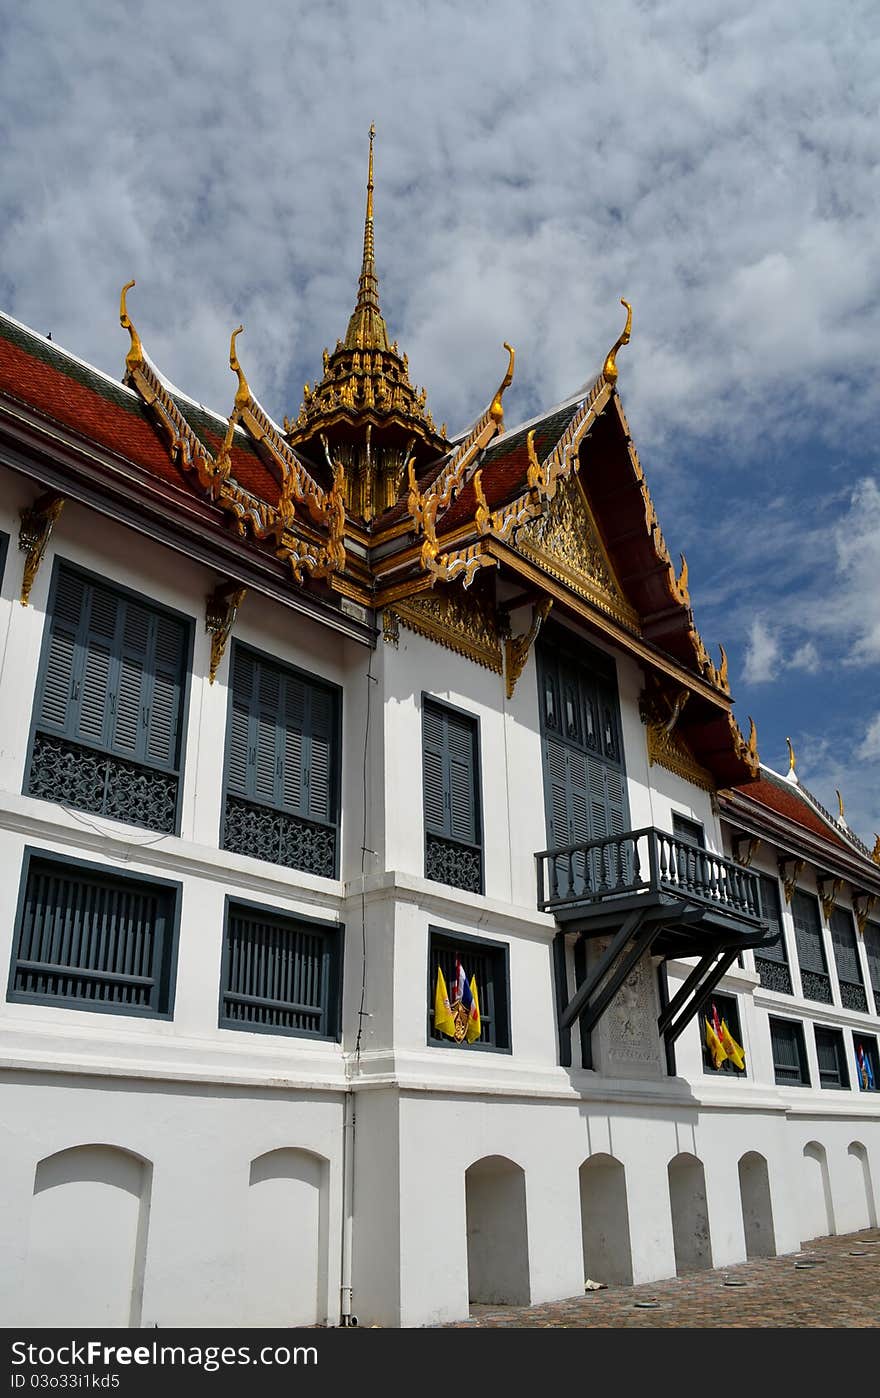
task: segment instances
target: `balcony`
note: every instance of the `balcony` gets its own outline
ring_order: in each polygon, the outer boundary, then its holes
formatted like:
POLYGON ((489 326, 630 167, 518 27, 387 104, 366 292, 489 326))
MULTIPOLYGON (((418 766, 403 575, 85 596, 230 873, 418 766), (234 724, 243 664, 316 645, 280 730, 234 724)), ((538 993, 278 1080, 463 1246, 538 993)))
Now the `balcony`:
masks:
POLYGON ((602 914, 613 901, 615 911, 652 902, 673 904, 684 899, 690 904, 738 921, 764 927, 758 875, 739 864, 653 827, 603 839, 549 850, 537 854, 539 909, 553 913, 559 922, 588 917, 587 908, 602 914))
POLYGON ((666 999, 664 973, 660 978, 662 1011, 657 1026, 665 1041, 670 1071, 674 1071, 673 1044, 745 947, 759 947, 770 942, 768 924, 763 915, 759 876, 740 864, 652 826, 639 830, 541 852, 536 856, 539 909, 552 913, 560 927, 556 940, 555 956, 561 1063, 571 1062, 570 1027, 579 1020, 585 1067, 590 1065, 589 1035, 627 977, 647 952, 662 959, 695 957, 698 962, 671 1002, 666 999), (576 986, 572 995, 568 982, 566 938, 577 933, 574 956, 576 986), (609 934, 610 940, 588 967, 587 941, 609 934))

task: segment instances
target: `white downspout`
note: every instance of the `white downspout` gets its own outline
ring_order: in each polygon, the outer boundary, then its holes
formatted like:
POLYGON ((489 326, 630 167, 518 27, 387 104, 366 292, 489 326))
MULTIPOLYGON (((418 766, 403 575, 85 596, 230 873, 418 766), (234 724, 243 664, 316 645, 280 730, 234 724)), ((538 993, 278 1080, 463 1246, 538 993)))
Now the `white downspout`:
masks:
POLYGON ((346 1089, 344 1104, 342 1163, 343 1167, 340 1305, 340 1326, 344 1328, 357 1325, 357 1318, 351 1314, 352 1298, 352 1247, 354 1192, 354 1160, 356 1112, 353 1088, 349 1082, 346 1089))

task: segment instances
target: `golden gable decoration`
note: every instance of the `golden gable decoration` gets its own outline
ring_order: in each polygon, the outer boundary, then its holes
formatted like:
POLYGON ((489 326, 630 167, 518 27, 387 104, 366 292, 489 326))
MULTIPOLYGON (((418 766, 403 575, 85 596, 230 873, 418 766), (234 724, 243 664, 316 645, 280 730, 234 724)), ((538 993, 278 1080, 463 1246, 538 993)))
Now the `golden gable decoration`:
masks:
POLYGON ((494 601, 487 591, 477 588, 466 591, 460 588, 447 588, 438 583, 434 588, 397 602, 385 609, 386 635, 395 622, 497 673, 502 674, 502 647, 494 601))
POLYGON ((525 524, 517 535, 516 546, 519 551, 566 585, 635 632, 639 630, 638 615, 629 605, 615 576, 588 501, 578 478, 573 474, 559 482, 554 499, 547 513, 525 524))

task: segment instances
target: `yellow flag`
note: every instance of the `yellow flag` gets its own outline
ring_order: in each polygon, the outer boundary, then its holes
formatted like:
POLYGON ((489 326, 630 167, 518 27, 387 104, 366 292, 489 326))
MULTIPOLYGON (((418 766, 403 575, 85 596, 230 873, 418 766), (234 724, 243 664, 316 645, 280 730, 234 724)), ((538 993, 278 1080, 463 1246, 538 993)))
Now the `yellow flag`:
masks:
POLYGON ((726 1056, 732 1060, 738 1070, 743 1070, 745 1066, 745 1059, 743 1050, 730 1033, 725 1020, 722 1019, 720 1041, 726 1056))
POLYGON ((706 1043, 715 1069, 720 1069, 728 1054, 707 1017, 705 1021, 706 1029, 706 1043))
POLYGON ((441 969, 438 965, 434 1011, 434 1023, 435 1031, 445 1034, 450 1037, 455 1037, 455 1021, 450 1005, 446 983, 441 969))
POLYGON ((481 1031, 481 1021, 475 976, 472 976, 470 983, 471 1001, 466 1032, 467 1043, 472 1043, 480 1037, 481 1031))

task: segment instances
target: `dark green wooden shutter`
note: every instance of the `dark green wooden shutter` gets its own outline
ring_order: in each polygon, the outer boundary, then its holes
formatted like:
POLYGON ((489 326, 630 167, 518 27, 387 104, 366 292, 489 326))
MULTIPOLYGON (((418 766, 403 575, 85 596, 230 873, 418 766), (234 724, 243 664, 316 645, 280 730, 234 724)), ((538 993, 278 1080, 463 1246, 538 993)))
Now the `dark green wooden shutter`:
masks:
POLYGON ((425 701, 423 715, 423 778, 425 819, 428 832, 472 846, 479 844, 479 822, 477 772, 477 734, 476 721, 425 701))
POLYGON ((472 722, 450 712, 446 716, 449 771, 449 831, 451 838, 472 844, 478 843, 477 832, 476 788, 476 736, 472 722))
POLYGON ((335 777, 335 750, 337 738, 337 712, 335 695, 323 686, 314 685, 281 667, 262 661, 238 648, 235 652, 227 779, 229 791, 317 822, 332 823, 336 820, 335 777))
POLYGON ((255 677, 256 663, 248 653, 236 648, 234 659, 232 690, 232 707, 227 774, 229 789, 242 796, 252 794, 249 784, 251 761, 251 748, 255 739, 252 733, 252 712, 255 689, 255 677))
POLYGON ((874 996, 875 1014, 880 1015, 880 925, 868 922, 865 926, 864 937, 870 980, 873 988, 874 996))
POLYGON ((74 698, 74 681, 78 655, 78 640, 84 612, 86 584, 80 577, 61 570, 59 574, 56 588, 39 716, 40 725, 66 732, 72 725, 71 711, 74 698))
POLYGON ((175 769, 178 756, 186 634, 182 624, 133 600, 62 568, 56 586, 38 723, 88 745, 103 748, 134 761, 175 769))
POLYGON ((824 949, 818 903, 812 896, 796 890, 793 895, 791 906, 795 928, 799 962, 801 969, 824 975, 828 974, 824 949))
POLYGON ((110 689, 111 669, 116 653, 120 598, 101 586, 87 585, 84 598, 85 606, 84 628, 79 641, 76 671, 74 736, 85 742, 105 747, 110 746, 110 724, 111 716, 110 689))
POLYGON ((755 955, 787 965, 787 959, 781 914, 781 908, 777 880, 761 873, 760 879, 763 914, 769 924, 769 930, 778 938, 770 945, 761 947, 755 955))
POLYGON ((310 726, 306 776, 308 787, 308 815, 311 819, 325 822, 331 820, 333 815, 332 804, 334 709, 333 697, 328 691, 315 687, 310 691, 310 726))
POLYGON ((448 835, 447 812, 447 750, 445 716, 444 712, 432 704, 425 703, 423 715, 423 745, 424 805, 426 826, 433 834, 448 835))
POLYGON ((545 739, 544 751, 546 780, 548 789, 548 807, 551 847, 562 847, 572 843, 570 817, 568 766, 565 746, 553 735, 548 735, 545 739))
POLYGON ((112 719, 110 746, 117 752, 136 759, 143 759, 145 742, 147 695, 147 682, 152 637, 151 632, 154 619, 146 609, 130 602, 123 602, 118 605, 119 654, 111 668, 111 685, 110 704, 112 719))
POLYGON ((183 677, 182 661, 185 645, 185 631, 181 624, 166 616, 156 615, 153 619, 153 639, 146 713, 147 725, 145 749, 147 760, 168 767, 176 767, 178 760, 180 720, 182 711, 183 677))

